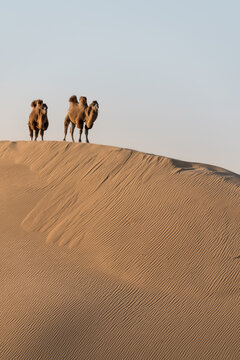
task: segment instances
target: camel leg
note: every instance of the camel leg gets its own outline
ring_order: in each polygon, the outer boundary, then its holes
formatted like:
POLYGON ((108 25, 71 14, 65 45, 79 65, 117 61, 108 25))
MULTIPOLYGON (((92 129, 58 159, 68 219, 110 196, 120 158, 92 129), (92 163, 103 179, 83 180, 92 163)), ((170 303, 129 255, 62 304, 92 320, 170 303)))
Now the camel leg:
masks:
POLYGON ((81 142, 81 138, 83 129, 83 122, 82 120, 79 124, 79 142, 81 142))
POLYGON ((72 139, 73 143, 74 141, 74 137, 73 137, 75 126, 75 124, 71 122, 71 127, 70 131, 72 139))
POLYGON ((89 143, 88 134, 88 130, 89 130, 85 124, 85 132, 86 138, 86 142, 89 143))
POLYGON ((69 117, 67 116, 65 117, 64 126, 64 137, 63 141, 66 141, 66 137, 68 128, 70 121, 69 117))
POLYGON ((41 138, 43 142, 43 140, 44 130, 42 129, 41 128, 40 132, 41 138))
POLYGON ((29 125, 29 130, 31 141, 33 140, 33 131, 29 125))
POLYGON ((35 129, 35 139, 33 140, 37 141, 37 138, 39 133, 39 129, 35 129))

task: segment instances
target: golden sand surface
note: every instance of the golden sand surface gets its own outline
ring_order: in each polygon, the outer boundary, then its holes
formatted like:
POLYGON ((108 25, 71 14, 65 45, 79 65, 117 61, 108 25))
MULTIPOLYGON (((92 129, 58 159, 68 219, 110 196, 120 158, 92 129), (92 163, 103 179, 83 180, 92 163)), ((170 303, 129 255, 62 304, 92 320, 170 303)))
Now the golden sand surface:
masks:
POLYGON ((194 359, 240 359, 240 176, 229 171, 211 165, 187 162, 115 147, 89 144, 77 144, 62 142, 7 142, 0 142, 0 277, 1 290, 0 303, 0 358, 12 360, 39 359, 102 359, 107 360, 194 359))

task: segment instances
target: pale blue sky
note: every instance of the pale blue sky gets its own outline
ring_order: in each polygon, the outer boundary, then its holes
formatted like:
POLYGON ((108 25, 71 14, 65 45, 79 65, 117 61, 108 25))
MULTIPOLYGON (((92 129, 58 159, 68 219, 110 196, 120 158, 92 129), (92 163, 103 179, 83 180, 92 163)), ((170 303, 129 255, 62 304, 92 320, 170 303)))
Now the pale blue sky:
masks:
POLYGON ((97 98, 100 106, 99 118, 89 136, 91 142, 130 148, 189 161, 203 162, 218 165, 239 173, 240 133, 240 50, 239 45, 240 23, 240 1, 203 0, 199 1, 190 0, 108 1, 25 1, 10 0, 0 4, 0 85, 0 140, 29 140, 27 125, 31 101, 36 98, 43 98, 49 106, 50 127, 46 134, 46 140, 62 140, 64 115, 68 107, 68 98, 73 94, 87 96, 89 102, 97 98))

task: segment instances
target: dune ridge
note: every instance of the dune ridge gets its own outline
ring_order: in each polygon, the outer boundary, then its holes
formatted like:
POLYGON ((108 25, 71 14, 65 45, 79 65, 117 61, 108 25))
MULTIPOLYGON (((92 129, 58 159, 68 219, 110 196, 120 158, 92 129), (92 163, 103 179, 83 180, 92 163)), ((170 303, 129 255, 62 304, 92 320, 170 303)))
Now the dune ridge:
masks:
POLYGON ((2 296, 0 304, 0 322, 1 328, 0 355, 3 359, 172 359, 236 359, 240 358, 239 337, 240 209, 240 176, 222 168, 206 164, 192 163, 115 147, 89 144, 77 144, 61 142, 0 142, 1 196, 0 223, 2 296))

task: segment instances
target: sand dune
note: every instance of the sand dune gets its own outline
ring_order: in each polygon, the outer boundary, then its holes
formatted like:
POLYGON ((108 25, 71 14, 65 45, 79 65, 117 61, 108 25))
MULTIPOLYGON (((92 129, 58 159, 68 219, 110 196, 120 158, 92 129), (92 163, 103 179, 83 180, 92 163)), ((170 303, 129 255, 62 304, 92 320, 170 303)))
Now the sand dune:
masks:
POLYGON ((0 359, 7 359, 240 359, 239 335, 240 331, 239 305, 240 285, 240 176, 223 169, 204 164, 190 163, 119 148, 88 144, 76 144, 60 142, 0 142, 0 247, 1 251, 0 344, 0 359))

